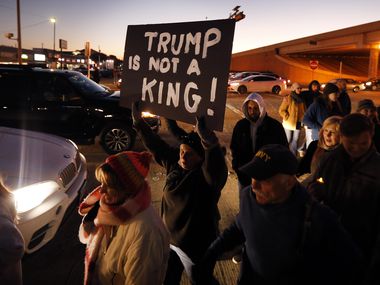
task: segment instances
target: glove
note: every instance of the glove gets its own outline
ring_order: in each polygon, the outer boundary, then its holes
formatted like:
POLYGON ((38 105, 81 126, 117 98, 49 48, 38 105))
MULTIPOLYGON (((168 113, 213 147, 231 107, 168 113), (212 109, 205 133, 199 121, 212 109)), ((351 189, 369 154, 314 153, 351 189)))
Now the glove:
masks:
POLYGON ((142 118, 140 105, 140 101, 137 101, 132 103, 132 113, 133 125, 136 125, 138 121, 142 118))
POLYGON ((188 133, 183 129, 179 127, 176 121, 171 119, 165 118, 168 128, 169 131, 178 139, 184 136, 188 135, 188 133))
POLYGON ((196 130, 198 134, 201 139, 202 143, 205 147, 208 147, 218 143, 218 139, 213 131, 207 128, 206 125, 204 116, 200 117, 197 117, 196 120, 196 130))

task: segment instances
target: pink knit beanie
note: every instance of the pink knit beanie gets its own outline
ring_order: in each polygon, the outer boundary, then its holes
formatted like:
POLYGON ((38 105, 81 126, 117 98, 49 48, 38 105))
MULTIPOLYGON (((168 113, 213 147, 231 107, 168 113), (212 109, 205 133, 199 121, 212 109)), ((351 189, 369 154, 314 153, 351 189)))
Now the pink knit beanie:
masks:
POLYGON ((138 191, 145 182, 145 179, 149 171, 149 165, 153 156, 147 151, 141 152, 125 151, 108 157, 105 162, 113 169, 124 186, 133 191, 130 192, 138 191))

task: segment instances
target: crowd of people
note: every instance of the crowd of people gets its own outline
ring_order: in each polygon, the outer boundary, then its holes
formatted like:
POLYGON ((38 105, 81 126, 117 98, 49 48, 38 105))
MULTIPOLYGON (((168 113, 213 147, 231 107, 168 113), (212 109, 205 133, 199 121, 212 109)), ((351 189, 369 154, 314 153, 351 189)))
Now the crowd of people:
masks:
MULTIPOLYGON (((230 226, 219 233, 220 216, 218 203, 228 175, 224 149, 215 133, 207 127, 204 117, 197 117, 194 131, 187 132, 173 120, 166 119, 168 130, 177 139, 179 148, 169 145, 144 122, 139 101, 132 105, 133 126, 148 151, 138 152, 128 151, 109 156, 96 170, 96 178, 100 184, 80 204, 78 213, 84 217, 79 229, 79 240, 86 245, 84 284, 129 284, 148 285, 159 284, 172 285, 179 284, 184 271, 192 284, 219 284, 213 273, 216 262, 224 253, 239 249, 240 272, 237 284, 273 285, 278 284, 380 284, 380 181, 378 177, 380 166, 380 127, 377 109, 373 101, 366 99, 359 101, 356 112, 351 111, 351 103, 343 82, 326 85, 321 93, 319 81, 313 80, 305 92, 297 82, 292 85, 290 94, 285 96, 279 108, 282 123, 267 115, 264 98, 256 93, 249 94, 242 104, 243 118, 237 122, 233 130, 231 141, 232 166, 237 175, 239 196, 239 212, 230 226), (151 205, 151 190, 146 178, 152 158, 166 171, 166 178, 162 193, 160 216, 151 205)), ((0 230, 9 234, 0 234, 0 284, 22 284, 21 267, 23 240, 15 225, 17 218, 10 192, 0 183, 0 230)))

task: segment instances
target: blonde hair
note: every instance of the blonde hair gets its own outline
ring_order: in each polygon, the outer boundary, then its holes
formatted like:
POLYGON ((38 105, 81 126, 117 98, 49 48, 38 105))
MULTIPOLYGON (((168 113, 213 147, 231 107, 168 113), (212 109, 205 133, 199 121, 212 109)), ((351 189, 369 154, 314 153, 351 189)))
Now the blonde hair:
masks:
POLYGON ((10 215, 14 223, 17 223, 18 218, 17 213, 15 206, 14 198, 12 193, 4 184, 1 178, 0 179, 0 200, 5 202, 4 204, 2 203, 10 215))
POLYGON ((330 126, 335 126, 335 130, 340 134, 339 129, 340 124, 343 118, 344 117, 338 116, 331 116, 324 120, 323 124, 319 132, 319 137, 318 146, 322 148, 327 150, 333 148, 337 146, 330 147, 325 144, 323 133, 326 128, 330 126))
POLYGON ((118 177, 116 173, 108 163, 103 163, 96 168, 95 172, 95 176, 97 180, 101 183, 106 185, 106 186, 115 191, 128 193, 129 194, 135 194, 135 191, 131 192, 129 192, 118 177))

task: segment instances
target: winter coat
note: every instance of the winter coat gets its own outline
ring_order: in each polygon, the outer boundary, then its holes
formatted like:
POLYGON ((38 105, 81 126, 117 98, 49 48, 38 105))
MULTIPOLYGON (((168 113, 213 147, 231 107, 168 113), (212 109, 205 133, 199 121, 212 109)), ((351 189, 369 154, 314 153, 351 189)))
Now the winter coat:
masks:
POLYGON ((342 109, 342 114, 343 116, 347 115, 351 113, 351 101, 349 96, 346 91, 341 91, 339 95, 338 100, 340 102, 342 109))
POLYGON ((304 188, 298 184, 293 189, 291 195, 286 201, 280 204, 261 205, 256 202, 255 194, 251 191, 251 187, 244 188, 240 206, 240 211, 233 224, 222 233, 211 245, 205 256, 206 260, 213 259, 222 253, 232 249, 240 244, 244 244, 243 256, 240 270, 239 285, 271 285, 284 284, 288 285, 299 284, 325 285, 330 284, 353 284, 350 274, 354 274, 356 266, 360 263, 360 253, 347 233, 339 222, 336 215, 329 209, 315 202, 313 203, 309 217, 305 223, 306 204, 310 205, 310 199, 304 188), (302 243, 302 237, 306 238, 302 243))
POLYGON ((303 91, 301 92, 301 96, 304 100, 305 101, 306 109, 314 102, 314 100, 320 97, 322 93, 321 93, 319 89, 315 92, 313 92, 312 87, 313 84, 318 83, 319 85, 318 81, 314 80, 310 82, 309 86, 308 84, 308 89, 307 91, 303 91))
POLYGON ((239 168, 250 161, 258 150, 265 145, 270 144, 281 144, 288 147, 288 144, 285 132, 281 124, 276 120, 268 116, 263 98, 258 93, 251 93, 246 98, 243 103, 241 108, 244 115, 244 118, 238 121, 234 127, 230 146, 232 157, 232 166, 238 177, 239 182, 243 187, 251 184, 251 178, 239 170, 239 168), (248 105, 249 101, 255 101, 259 107, 260 114, 256 121, 252 121, 248 113, 248 105))
POLYGON ((327 104, 325 100, 321 98, 317 98, 310 106, 306 111, 303 118, 303 124, 307 126, 310 129, 315 129, 319 130, 322 126, 325 119, 331 116, 336 115, 343 116, 343 114, 339 108, 334 104, 335 107, 331 110, 328 109, 327 104))
POLYGON ((84 217, 79 229, 79 240, 86 245, 84 284, 89 285, 126 284, 137 285, 162 284, 165 276, 169 253, 169 235, 162 221, 151 205, 151 195, 149 186, 146 182, 139 189, 135 195, 126 199, 122 204, 110 205, 106 202, 99 186, 88 195, 79 206, 78 213, 84 217))
POLYGON ((324 182, 323 187, 317 192, 313 192, 316 196, 337 213, 340 218, 343 225, 351 235, 359 247, 363 252, 367 266, 366 279, 366 284, 380 284, 380 182, 379 178, 380 162, 380 155, 373 146, 366 154, 354 163, 341 145, 337 149, 324 156, 312 178, 313 181, 318 178, 322 177, 324 182))
POLYGON ((156 162, 165 168, 166 172, 166 179, 162 197, 161 212, 163 220, 170 233, 170 243, 180 248, 195 262, 202 256, 210 243, 214 240, 218 233, 218 227, 219 213, 217 205, 222 190, 227 179, 227 167, 225 161, 224 154, 219 144, 217 144, 205 149, 204 161, 197 167, 191 170, 185 170, 178 164, 179 158, 179 149, 171 147, 156 134, 151 129, 143 120, 139 120, 134 126, 139 136, 142 140, 145 146, 154 156, 156 162))
POLYGON ((305 104, 304 102, 297 102, 293 99, 291 95, 287 95, 283 100, 279 108, 279 113, 283 119, 283 126, 285 129, 292 130, 300 129, 300 124, 302 121, 306 109, 305 104))
POLYGON ((280 144, 288 147, 288 143, 284 129, 280 123, 266 114, 257 130, 255 139, 256 139, 255 149, 252 149, 252 140, 250 130, 250 125, 251 123, 248 119, 244 118, 238 121, 233 130, 230 147, 232 156, 232 166, 237 175, 241 185, 246 186, 251 184, 251 178, 239 170, 239 168, 249 162, 253 158, 255 153, 263 146, 269 144, 280 144))
POLYGON ((8 201, 3 200, 0 196, 0 284, 13 285, 22 285, 22 271, 21 260, 24 253, 24 241, 22 236, 20 232, 16 226, 9 210, 9 205, 7 205, 8 201))
POLYGON ((117 226, 112 229, 114 232, 108 247, 106 238, 103 239, 101 243, 94 273, 94 279, 91 284, 98 285, 124 285, 128 284, 132 285, 161 285, 164 281, 169 254, 169 235, 164 226, 160 217, 156 214, 154 209, 150 206, 131 220, 128 224, 117 226))

